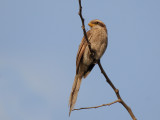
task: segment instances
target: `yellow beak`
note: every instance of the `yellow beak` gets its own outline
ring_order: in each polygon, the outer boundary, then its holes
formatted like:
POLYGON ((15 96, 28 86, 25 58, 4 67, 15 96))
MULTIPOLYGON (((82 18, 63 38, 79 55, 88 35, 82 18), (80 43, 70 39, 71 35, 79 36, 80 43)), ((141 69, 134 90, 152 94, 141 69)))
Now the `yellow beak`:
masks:
POLYGON ((96 24, 88 23, 89 26, 92 27, 96 24))

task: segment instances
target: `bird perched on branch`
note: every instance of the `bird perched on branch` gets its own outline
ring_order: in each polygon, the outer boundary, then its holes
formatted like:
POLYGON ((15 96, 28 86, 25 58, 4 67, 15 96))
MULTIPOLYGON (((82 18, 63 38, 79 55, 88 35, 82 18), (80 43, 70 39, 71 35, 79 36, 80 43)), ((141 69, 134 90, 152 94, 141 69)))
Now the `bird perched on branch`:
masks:
POLYGON ((92 57, 87 42, 84 35, 81 42, 79 48, 76 59, 76 73, 70 96, 69 103, 70 109, 69 114, 70 116, 71 112, 74 108, 75 102, 76 104, 77 97, 80 87, 82 79, 82 78, 86 78, 87 76, 91 71, 95 65, 96 63, 96 61, 100 60, 100 59, 104 53, 107 47, 108 39, 107 31, 106 26, 102 21, 96 19, 89 22, 90 29, 87 33, 87 35, 89 42, 90 42, 92 51, 94 51, 94 55, 92 57))

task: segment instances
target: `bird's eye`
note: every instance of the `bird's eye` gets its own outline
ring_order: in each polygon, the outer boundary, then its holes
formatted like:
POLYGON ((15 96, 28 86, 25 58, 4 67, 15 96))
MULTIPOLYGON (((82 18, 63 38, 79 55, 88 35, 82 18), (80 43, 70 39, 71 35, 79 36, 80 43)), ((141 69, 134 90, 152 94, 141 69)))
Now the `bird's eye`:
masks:
POLYGON ((96 24, 99 24, 99 22, 96 22, 96 24))

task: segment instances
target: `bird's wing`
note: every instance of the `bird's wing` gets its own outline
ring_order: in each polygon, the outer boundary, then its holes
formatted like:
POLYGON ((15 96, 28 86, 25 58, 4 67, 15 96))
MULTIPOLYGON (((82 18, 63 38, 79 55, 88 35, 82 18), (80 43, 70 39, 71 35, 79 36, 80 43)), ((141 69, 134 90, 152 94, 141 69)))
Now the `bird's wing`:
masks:
MULTIPOLYGON (((85 35, 82 39, 81 43, 80 43, 77 55, 76 60, 76 73, 78 73, 80 62, 82 59, 85 49, 87 45, 87 40, 86 42, 85 35)), ((91 30, 87 31, 87 35, 88 39, 89 39, 91 35, 90 31, 91 30)))

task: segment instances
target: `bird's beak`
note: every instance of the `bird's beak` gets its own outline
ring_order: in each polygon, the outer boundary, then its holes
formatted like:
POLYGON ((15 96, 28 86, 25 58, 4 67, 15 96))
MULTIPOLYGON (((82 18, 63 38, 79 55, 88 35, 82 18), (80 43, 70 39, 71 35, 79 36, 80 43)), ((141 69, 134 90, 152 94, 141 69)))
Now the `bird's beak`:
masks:
POLYGON ((87 24, 91 27, 92 27, 95 25, 91 23, 91 22, 87 24))

